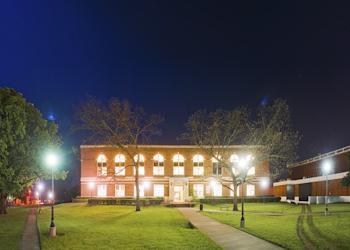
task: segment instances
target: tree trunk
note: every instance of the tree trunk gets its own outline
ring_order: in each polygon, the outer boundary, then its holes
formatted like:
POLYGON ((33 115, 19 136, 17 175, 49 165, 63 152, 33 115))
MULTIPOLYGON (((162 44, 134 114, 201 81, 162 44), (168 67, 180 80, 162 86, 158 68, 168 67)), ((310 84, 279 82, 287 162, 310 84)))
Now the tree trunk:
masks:
POLYGON ((136 212, 141 211, 140 205, 139 190, 139 158, 138 161, 135 165, 136 165, 135 173, 135 177, 136 191, 136 208, 135 210, 136 212))
POLYGON ((233 210, 231 211, 238 211, 238 205, 237 194, 237 190, 238 186, 236 181, 233 181, 234 190, 233 191, 233 210))
POLYGON ((0 214, 7 214, 7 194, 0 194, 0 214))

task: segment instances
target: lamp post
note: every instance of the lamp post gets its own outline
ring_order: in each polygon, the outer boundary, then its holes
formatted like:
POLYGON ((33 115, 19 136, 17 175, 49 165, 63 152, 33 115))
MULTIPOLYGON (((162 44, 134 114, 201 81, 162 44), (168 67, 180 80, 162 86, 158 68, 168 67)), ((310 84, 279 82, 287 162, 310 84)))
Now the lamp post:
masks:
POLYGON ((331 161, 330 160, 326 160, 326 161, 322 163, 322 171, 325 176, 326 174, 326 186, 325 203, 325 216, 329 215, 328 214, 328 175, 331 171, 333 167, 333 165, 331 161))
POLYGON ((247 155, 247 156, 240 158, 239 156, 237 159, 238 167, 240 171, 242 185, 241 196, 241 216, 240 227, 243 228, 245 227, 244 207, 244 184, 246 180, 247 174, 249 169, 249 165, 251 161, 254 158, 250 155, 247 155))
POLYGON ((54 205, 55 201, 54 188, 54 168, 58 165, 59 161, 58 155, 52 152, 48 152, 45 158, 45 162, 47 166, 51 168, 51 193, 49 193, 49 197, 51 196, 52 201, 51 202, 51 220, 49 233, 50 237, 55 237, 56 235, 56 226, 54 220, 54 205))

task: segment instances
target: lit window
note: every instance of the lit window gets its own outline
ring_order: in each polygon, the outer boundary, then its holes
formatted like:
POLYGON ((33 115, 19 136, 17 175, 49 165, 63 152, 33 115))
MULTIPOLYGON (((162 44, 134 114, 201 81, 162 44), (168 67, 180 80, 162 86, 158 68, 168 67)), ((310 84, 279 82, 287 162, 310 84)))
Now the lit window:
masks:
POLYGON ((97 196, 100 197, 106 197, 107 195, 107 185, 97 185, 97 196))
POLYGON ((204 185, 202 184, 193 184, 193 193, 196 198, 203 198, 204 196, 204 185))
POLYGON ((255 167, 251 167, 248 171, 247 175, 255 175, 255 167))
POLYGON ((230 162, 233 163, 238 163, 239 162, 239 158, 238 155, 234 154, 233 153, 230 157, 230 162))
POLYGON ((222 167, 218 160, 219 159, 221 159, 221 156, 216 157, 218 158, 214 158, 213 156, 212 161, 213 171, 213 175, 222 175, 222 167))
MULTIPOLYGON (((134 161, 137 162, 138 162, 139 167, 138 169, 139 175, 144 175, 145 173, 144 162, 145 160, 143 155, 141 154, 139 154, 134 156, 134 161)), ((134 175, 136 175, 136 167, 134 167, 134 175)))
MULTIPOLYGON (((145 175, 145 170, 144 166, 139 166, 138 171, 139 169, 139 175, 142 175, 140 176, 145 175)), ((136 167, 134 167, 134 175, 136 175, 136 167)))
POLYGON ((121 184, 117 184, 116 186, 115 184, 115 196, 118 197, 125 197, 125 185, 121 184))
POLYGON ((139 163, 144 163, 145 159, 143 155, 141 154, 136 155, 134 156, 134 160, 135 162, 139 161, 139 163))
POLYGON ((97 175, 100 176, 107 176, 107 159, 105 155, 104 154, 100 154, 97 159, 97 166, 98 164, 97 175))
POLYGON ((239 174, 235 167, 235 164, 239 162, 239 158, 238 155, 234 154, 233 153, 230 157, 230 163, 232 163, 232 165, 233 165, 231 169, 232 169, 232 171, 233 175, 237 176, 239 174))
POLYGON ((198 154, 193 157, 193 175, 204 175, 204 159, 202 155, 201 155, 198 154))
MULTIPOLYGON (((139 197, 144 197, 144 185, 143 184, 139 184, 139 197)), ((136 198, 136 185, 134 185, 134 195, 136 198)))
POLYGON ((249 184, 245 187, 247 188, 246 193, 247 196, 255 196, 255 186, 250 184, 249 184))
POLYGON ((213 196, 222 196, 222 185, 219 183, 215 182, 213 185, 213 196))
POLYGON ((240 190, 240 186, 238 186, 237 189, 237 196, 240 196, 241 195, 240 190))
POLYGON ((153 171, 153 175, 164 175, 164 157, 160 154, 159 153, 157 154, 153 157, 154 163, 153 171))
POLYGON ((154 197, 164 197, 164 185, 162 184, 154 184, 154 197))
POLYGON ((122 154, 117 154, 115 158, 115 175, 124 176, 125 174, 125 156, 122 154))
POLYGON ((184 158, 181 154, 177 153, 179 154, 174 155, 173 160, 173 174, 176 175, 184 175, 184 158))

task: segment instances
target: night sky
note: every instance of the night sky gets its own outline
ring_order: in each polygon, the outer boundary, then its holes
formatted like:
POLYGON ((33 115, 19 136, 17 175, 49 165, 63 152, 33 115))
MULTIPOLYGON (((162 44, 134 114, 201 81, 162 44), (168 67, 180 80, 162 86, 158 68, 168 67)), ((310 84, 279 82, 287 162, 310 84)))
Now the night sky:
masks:
POLYGON ((238 3, 234 1, 171 1, 86 1, 2 1, 0 8, 0 86, 12 87, 23 93, 26 98, 40 108, 46 118, 56 119, 60 127, 60 131, 66 144, 80 144, 79 140, 68 132, 73 120, 73 107, 90 95, 106 101, 113 96, 130 101, 145 108, 149 113, 159 113, 167 120, 162 124, 163 136, 154 139, 154 143, 177 143, 176 138, 184 129, 183 125, 189 115, 197 109, 204 108, 211 110, 218 108, 230 109, 240 105, 255 107, 278 97, 286 98, 290 105, 294 125, 304 136, 299 150, 301 159, 339 148, 350 144, 350 31, 349 6, 322 5, 318 2, 309 6, 297 4, 293 1, 277 1, 270 5, 265 1, 238 3))

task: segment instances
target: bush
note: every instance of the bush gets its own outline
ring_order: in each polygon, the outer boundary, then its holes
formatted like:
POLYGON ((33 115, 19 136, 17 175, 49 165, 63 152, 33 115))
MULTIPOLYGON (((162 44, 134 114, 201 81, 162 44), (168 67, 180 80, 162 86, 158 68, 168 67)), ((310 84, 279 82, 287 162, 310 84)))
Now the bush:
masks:
MULTIPOLYGON (((199 199, 200 204, 201 203, 206 204, 219 204, 232 203, 233 201, 233 197, 205 197, 207 198, 199 199)), ((244 202, 248 202, 246 203, 252 202, 257 203, 262 202, 260 203, 269 202, 278 202, 280 201, 280 197, 267 196, 264 196, 260 197, 244 197, 244 202)), ((241 198, 239 197, 237 198, 238 202, 241 202, 241 198)))
MULTIPOLYGON (((135 205, 136 201, 136 199, 134 198, 92 198, 88 199, 88 204, 91 205, 135 205)), ((159 205, 163 202, 163 198, 141 198, 140 201, 140 205, 143 206, 155 205, 159 205)))

